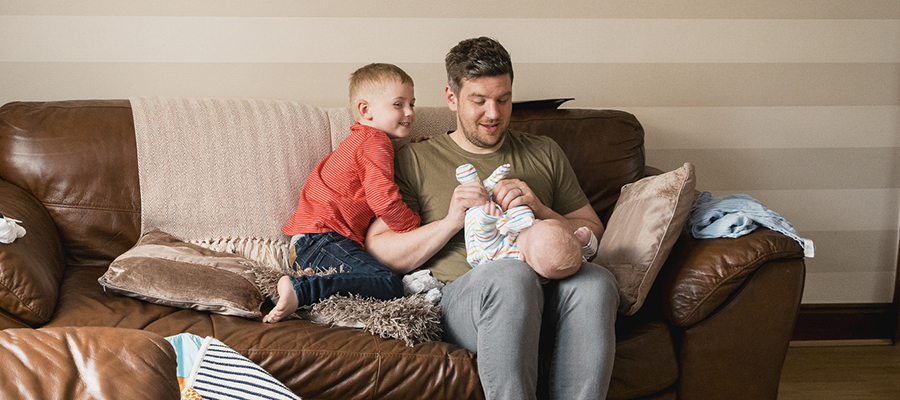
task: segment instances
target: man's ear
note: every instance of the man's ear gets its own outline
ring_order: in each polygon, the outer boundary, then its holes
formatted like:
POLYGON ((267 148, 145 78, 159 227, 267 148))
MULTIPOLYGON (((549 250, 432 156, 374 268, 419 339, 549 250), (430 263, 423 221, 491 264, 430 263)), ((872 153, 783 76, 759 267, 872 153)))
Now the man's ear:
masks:
POLYGON ((447 104, 450 110, 456 112, 458 105, 458 99, 456 95, 451 88, 449 84, 445 88, 445 96, 447 104))

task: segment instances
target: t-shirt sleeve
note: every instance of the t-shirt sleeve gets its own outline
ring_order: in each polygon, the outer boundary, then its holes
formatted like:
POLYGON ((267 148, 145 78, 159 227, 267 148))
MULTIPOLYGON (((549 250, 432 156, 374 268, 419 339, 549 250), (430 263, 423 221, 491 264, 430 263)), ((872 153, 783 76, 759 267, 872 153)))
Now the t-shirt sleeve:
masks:
POLYGON ((395 171, 394 176, 395 183, 398 187, 401 198, 407 206, 413 211, 418 213, 421 212, 416 189, 411 183, 411 179, 414 175, 414 164, 411 159, 412 155, 408 146, 403 146, 397 152, 394 162, 395 171))

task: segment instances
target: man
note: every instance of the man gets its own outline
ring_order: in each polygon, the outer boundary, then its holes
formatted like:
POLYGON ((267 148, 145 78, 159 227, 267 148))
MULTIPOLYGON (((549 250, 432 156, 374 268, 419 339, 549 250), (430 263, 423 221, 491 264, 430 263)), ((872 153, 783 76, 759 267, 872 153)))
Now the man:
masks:
POLYGON ((604 228, 577 182, 572 169, 558 145, 550 139, 507 129, 512 110, 512 65, 507 51, 491 38, 464 39, 448 53, 445 59, 449 82, 445 90, 446 103, 457 116, 457 130, 401 149, 395 159, 395 176, 406 204, 421 215, 423 226, 406 233, 394 233, 382 221, 375 219, 368 232, 365 247, 381 262, 402 274, 420 267, 429 268, 438 279, 452 282, 443 288, 444 339, 477 353, 480 379, 488 399, 535 399, 540 332, 553 338, 550 391, 554 399, 605 399, 611 374, 615 348, 614 324, 618 302, 616 280, 605 268, 585 262, 574 276, 542 285, 538 275, 521 260, 498 260, 473 269, 467 264, 463 228, 465 210, 487 201, 487 191, 480 185, 458 185, 455 175, 456 166, 471 162, 478 171, 493 171, 499 164, 511 163, 511 174, 495 186, 492 198, 504 209, 527 204, 539 219, 556 219, 573 232, 580 226, 587 226, 600 238, 604 228))

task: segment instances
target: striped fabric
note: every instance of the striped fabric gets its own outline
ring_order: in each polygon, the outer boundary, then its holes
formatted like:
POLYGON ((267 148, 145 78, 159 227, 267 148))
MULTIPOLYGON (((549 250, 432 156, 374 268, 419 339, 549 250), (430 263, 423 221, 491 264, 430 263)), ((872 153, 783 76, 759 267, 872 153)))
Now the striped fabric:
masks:
MULTIPOLYGON (((474 267, 489 261, 500 259, 522 259, 522 255, 515 245, 515 239, 519 231, 532 225, 534 221, 534 214, 530 208, 524 205, 511 208, 500 217, 496 217, 488 214, 480 207, 474 207, 467 210, 465 216, 464 232, 467 251, 467 261, 474 267)), ((511 170, 511 165, 507 163, 500 166, 493 171, 490 176, 481 182, 491 196, 496 184, 507 176, 511 170)), ((456 168, 456 179, 462 184, 478 182, 478 172, 472 164, 466 163, 456 168)))
POLYGON ((420 222, 419 216, 409 209, 402 200, 393 176, 393 150, 390 138, 380 130, 356 123, 351 128, 353 133, 315 167, 305 182, 297 208, 291 218, 281 231, 289 236, 304 233, 336 232, 362 245, 370 222, 377 215, 395 232, 404 232, 416 228, 420 222))
POLYGON ((208 336, 204 341, 198 356, 199 362, 195 364, 194 369, 185 384, 187 388, 192 388, 205 400, 226 400, 230 399, 239 400, 299 400, 300 398, 260 367, 248 359, 216 339, 208 336))
POLYGON ((467 210, 465 218, 465 225, 464 229, 467 252, 467 260, 472 267, 480 265, 489 261, 501 259, 511 259, 522 260, 523 256, 516 246, 515 241, 519 231, 532 225, 534 221, 534 214, 528 206, 518 206, 510 209, 501 217, 496 217, 489 215, 480 207, 474 207, 467 210))
MULTIPOLYGON (((490 176, 481 182, 483 186, 487 189, 489 196, 492 196, 493 190, 498 182, 506 177, 511 170, 511 165, 507 163, 500 166, 492 172, 490 176)), ((475 168, 472 164, 466 163, 456 168, 456 179, 462 184, 466 184, 476 182, 478 181, 478 174, 475 168)))

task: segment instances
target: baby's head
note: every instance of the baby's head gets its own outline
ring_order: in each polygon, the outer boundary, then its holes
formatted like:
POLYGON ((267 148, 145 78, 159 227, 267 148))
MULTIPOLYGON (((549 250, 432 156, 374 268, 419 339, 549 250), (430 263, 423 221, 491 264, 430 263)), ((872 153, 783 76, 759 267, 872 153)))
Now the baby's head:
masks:
POLYGON ((526 261, 540 276, 550 279, 561 279, 569 276, 578 271, 582 262, 582 246, 574 233, 566 229, 560 221, 551 219, 536 220, 532 226, 521 231, 516 240, 516 246, 523 255, 526 261))
POLYGON ((349 94, 351 105, 356 121, 363 125, 374 127, 383 131, 391 138, 400 138, 408 136, 415 116, 414 108, 415 100, 413 79, 400 68, 392 64, 378 63, 372 63, 357 69, 350 77, 349 94))

